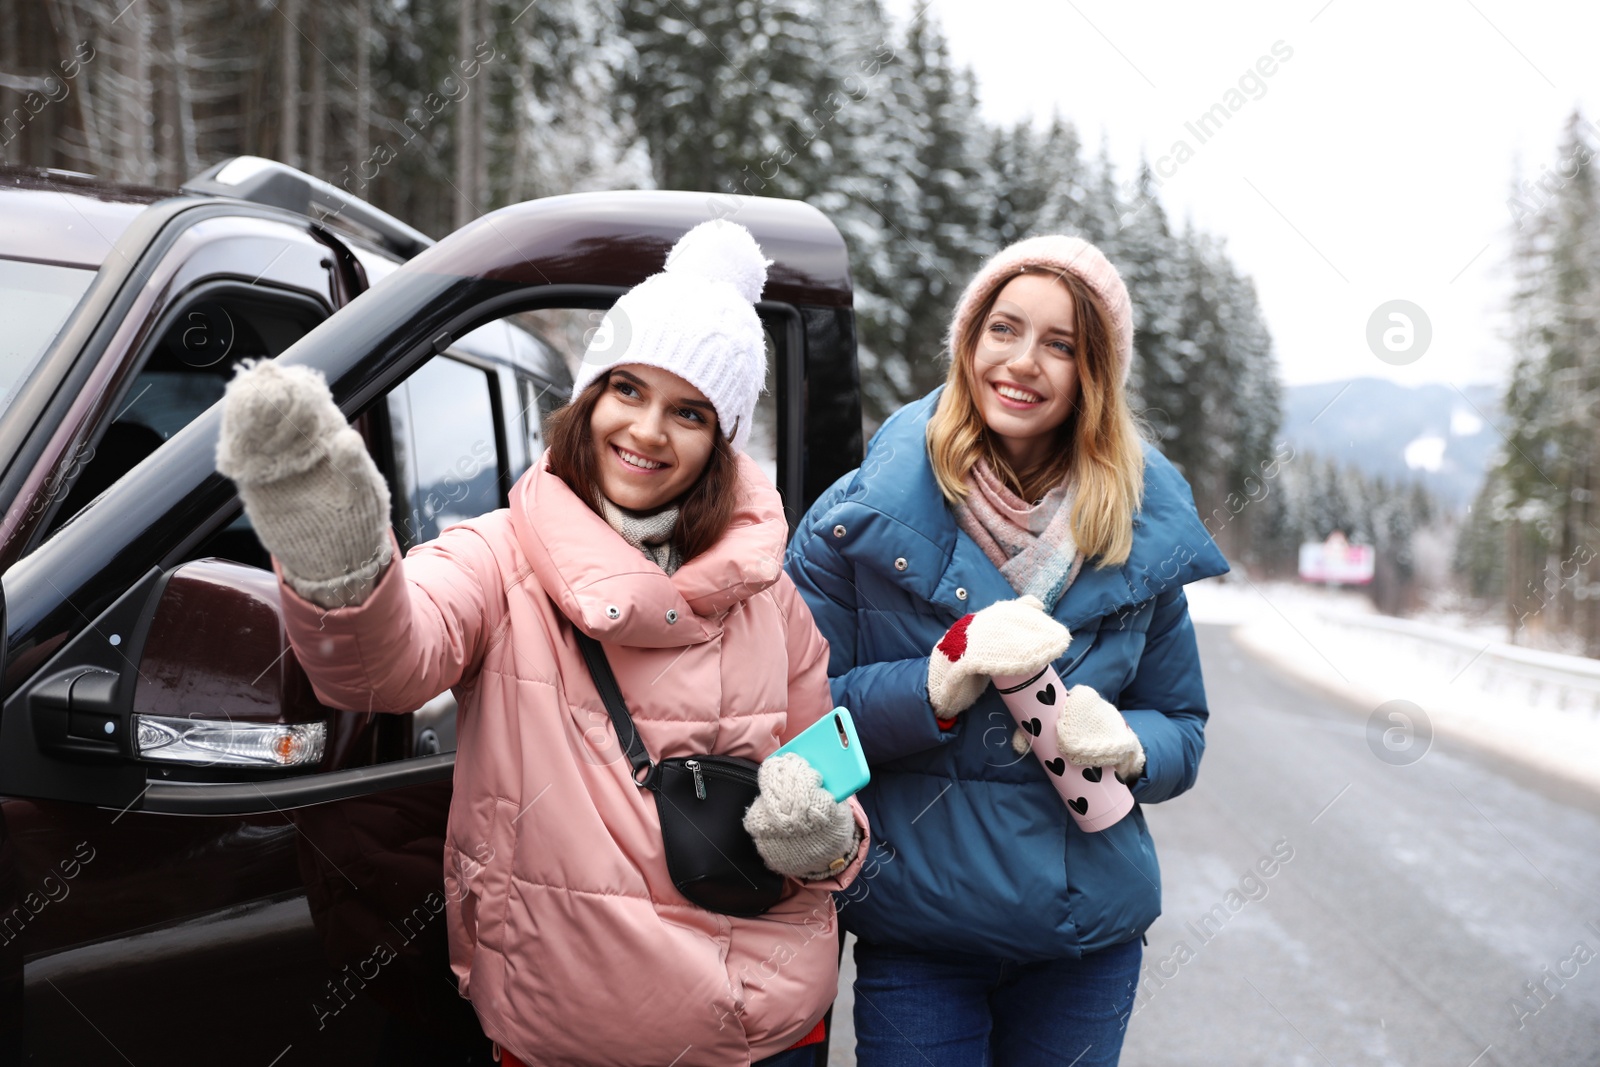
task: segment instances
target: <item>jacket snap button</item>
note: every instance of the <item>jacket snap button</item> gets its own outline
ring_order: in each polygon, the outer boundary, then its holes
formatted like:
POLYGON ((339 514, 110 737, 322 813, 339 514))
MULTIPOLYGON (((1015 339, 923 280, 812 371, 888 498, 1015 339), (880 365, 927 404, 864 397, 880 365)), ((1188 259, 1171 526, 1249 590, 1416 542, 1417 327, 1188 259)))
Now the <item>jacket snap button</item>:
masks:
POLYGON ((674 624, 678 619, 678 612, 674 609, 668 609, 665 616, 668 624, 674 624))
POLYGON ((618 619, 621 613, 620 609, 615 605, 611 605, 606 608, 605 613, 608 618, 614 620, 618 619))
POLYGON ((897 571, 905 571, 908 566, 907 560, 903 557, 899 557, 894 562, 894 566, 897 571))
POLYGON ((965 601, 968 596, 967 590, 963 587, 958 587, 955 591, 955 595, 958 600, 965 601))
POLYGON ((840 524, 834 527, 832 533, 835 538, 843 538, 846 533, 846 529, 844 525, 840 524))

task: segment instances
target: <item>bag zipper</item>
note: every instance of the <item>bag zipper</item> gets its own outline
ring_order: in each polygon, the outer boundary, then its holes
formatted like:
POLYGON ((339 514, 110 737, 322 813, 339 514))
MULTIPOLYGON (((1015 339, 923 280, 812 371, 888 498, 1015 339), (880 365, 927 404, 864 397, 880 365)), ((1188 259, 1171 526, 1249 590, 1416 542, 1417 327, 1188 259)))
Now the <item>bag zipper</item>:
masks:
POLYGON ((705 764, 703 768, 707 774, 752 784, 758 784, 758 776, 756 771, 719 763, 705 764))
POLYGON ((703 776, 707 775, 750 784, 758 784, 759 779, 756 772, 719 763, 703 764, 697 759, 685 760, 684 766, 693 773, 697 799, 705 800, 707 796, 703 776))

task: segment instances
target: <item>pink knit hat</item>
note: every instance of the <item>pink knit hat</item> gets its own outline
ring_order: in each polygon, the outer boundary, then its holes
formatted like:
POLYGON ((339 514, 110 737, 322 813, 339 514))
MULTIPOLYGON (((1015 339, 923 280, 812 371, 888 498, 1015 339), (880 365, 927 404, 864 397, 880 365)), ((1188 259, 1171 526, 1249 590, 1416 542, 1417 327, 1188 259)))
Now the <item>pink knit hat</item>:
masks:
POLYGON ((956 339, 964 335, 974 317, 1005 278, 1025 268, 1034 268, 1055 273, 1072 273, 1082 280, 1097 297, 1109 315, 1115 349, 1125 384, 1131 367, 1133 328, 1131 299, 1118 271, 1097 247, 1079 238, 1062 235, 1048 235, 1030 238, 1014 243, 991 257, 968 283, 957 304, 947 341, 949 351, 954 355, 956 339))

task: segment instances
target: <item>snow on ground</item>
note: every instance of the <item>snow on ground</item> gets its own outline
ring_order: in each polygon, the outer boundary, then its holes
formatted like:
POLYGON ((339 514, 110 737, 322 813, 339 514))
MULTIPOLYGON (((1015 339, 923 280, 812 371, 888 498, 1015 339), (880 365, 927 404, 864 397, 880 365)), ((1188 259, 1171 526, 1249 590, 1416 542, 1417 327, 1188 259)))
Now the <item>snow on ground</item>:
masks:
MULTIPOLYGON (((1503 627, 1460 622, 1444 627, 1445 615, 1426 620, 1404 620, 1378 615, 1363 594, 1288 583, 1213 578, 1185 587, 1195 622, 1231 625, 1241 647, 1296 676, 1372 710, 1368 742, 1382 748, 1386 730, 1403 730, 1404 721, 1388 714, 1405 706, 1380 707, 1394 700, 1410 701, 1423 710, 1422 722, 1416 726, 1417 742, 1431 733, 1458 739, 1600 792, 1600 660, 1505 645, 1503 627)), ((1406 756, 1404 732, 1391 732, 1389 757, 1398 762, 1406 756)))

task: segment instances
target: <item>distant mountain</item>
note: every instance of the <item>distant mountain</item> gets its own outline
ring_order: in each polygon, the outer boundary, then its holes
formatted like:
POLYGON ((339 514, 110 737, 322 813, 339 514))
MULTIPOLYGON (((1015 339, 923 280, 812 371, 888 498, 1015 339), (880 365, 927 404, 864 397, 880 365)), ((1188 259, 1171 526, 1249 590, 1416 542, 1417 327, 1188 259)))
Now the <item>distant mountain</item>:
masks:
POLYGON ((1472 501, 1503 439, 1494 426, 1500 419, 1501 388, 1493 386, 1469 386, 1460 389, 1448 384, 1403 385, 1379 378, 1359 378, 1345 381, 1285 387, 1285 422, 1280 434, 1296 449, 1343 460, 1370 475, 1423 482, 1448 508, 1463 509, 1472 501))

